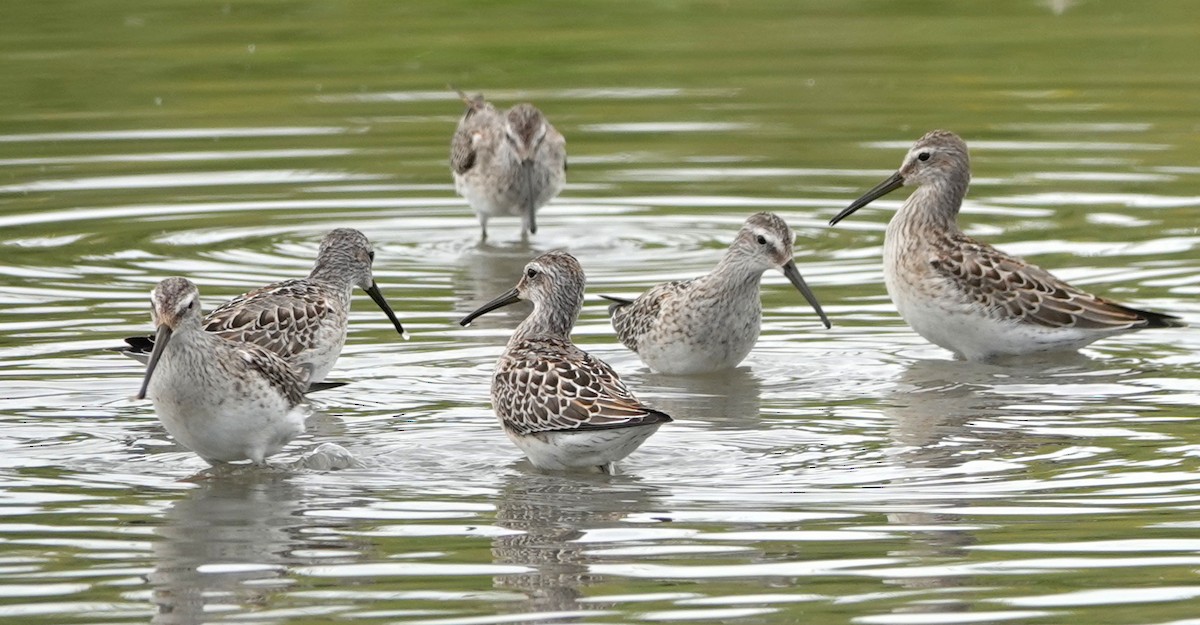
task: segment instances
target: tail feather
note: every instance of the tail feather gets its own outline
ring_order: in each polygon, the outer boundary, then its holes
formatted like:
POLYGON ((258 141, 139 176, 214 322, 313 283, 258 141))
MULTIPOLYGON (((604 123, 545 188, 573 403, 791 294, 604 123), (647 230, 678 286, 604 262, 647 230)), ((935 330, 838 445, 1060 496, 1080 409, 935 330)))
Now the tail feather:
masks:
POLYGON ((133 337, 126 337, 124 340, 128 347, 114 348, 118 351, 130 351, 134 353, 149 353, 153 351, 154 345, 154 340, 153 336, 137 336, 133 337))
POLYGON ((149 336, 139 336, 137 337, 128 337, 124 339, 127 345, 118 347, 105 348, 109 351, 114 351, 145 364, 153 350, 154 344, 153 337, 149 336))
POLYGON ((323 382, 310 383, 306 391, 306 394, 316 392, 342 387, 350 383, 347 382, 333 382, 321 381, 323 382))
POLYGON ((1177 316, 1138 309, 1125 307, 1129 311, 1136 314, 1146 322, 1141 328, 1161 328, 1184 327, 1188 325, 1184 320, 1177 316))
POLYGON ((608 312, 611 317, 619 308, 633 304, 634 300, 612 296, 604 295, 599 296, 613 303, 608 306, 608 312))

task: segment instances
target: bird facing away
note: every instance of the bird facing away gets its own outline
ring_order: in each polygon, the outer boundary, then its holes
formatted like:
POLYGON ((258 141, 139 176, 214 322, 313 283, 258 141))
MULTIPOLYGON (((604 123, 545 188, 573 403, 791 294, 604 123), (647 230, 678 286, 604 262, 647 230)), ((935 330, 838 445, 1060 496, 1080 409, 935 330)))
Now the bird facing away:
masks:
POLYGON ((955 133, 935 129, 918 140, 906 155, 899 170, 841 211, 829 222, 832 226, 868 203, 904 185, 917 187, 890 221, 885 234, 884 269, 886 287, 901 316, 919 335, 967 360, 987 360, 1045 352, 1074 351, 1101 338, 1147 328, 1179 327, 1187 324, 1174 316, 1132 308, 1075 288, 1042 269, 962 233, 956 221, 968 187, 970 168, 967 146, 955 133))
POLYGON ((736 367, 749 353, 759 338, 762 319, 760 280, 765 271, 774 268, 781 271, 815 310, 827 329, 831 326, 818 301, 803 279, 793 260, 793 233, 784 220, 771 212, 753 214, 747 219, 724 256, 711 273, 697 278, 656 285, 635 300, 603 296, 613 302, 608 309, 620 341, 637 354, 646 365, 661 373, 682 375, 714 372, 736 367))
POLYGON ((534 310, 516 329, 496 365, 491 385, 492 404, 506 434, 539 469, 561 470, 597 467, 606 474, 615 472, 615 463, 633 452, 664 423, 672 421, 671 416, 643 405, 626 387, 609 365, 576 347, 569 337, 582 306, 586 278, 576 258, 562 251, 552 251, 529 261, 517 286, 464 317, 459 323, 464 326, 483 314, 523 299, 533 302, 534 310))
MULTIPOLYGON (((310 371, 309 382, 317 388, 328 387, 322 382, 334 365, 346 341, 353 288, 357 286, 363 289, 382 310, 400 334, 406 336, 403 328, 373 279, 372 266, 375 254, 367 237, 356 229, 340 228, 329 232, 322 240, 314 267, 307 278, 282 281, 246 293, 227 302, 208 315, 202 324, 205 330, 237 342, 252 343, 272 351, 292 364, 310 371)), ((130 346, 122 349, 124 354, 144 362, 148 353, 154 349, 153 337, 132 337, 125 339, 130 346)))
POLYGON ((466 199, 480 220, 482 239, 486 240, 488 218, 499 216, 522 216, 522 238, 537 232, 536 211, 555 197, 564 187, 567 167, 565 139, 535 106, 527 103, 517 104, 502 114, 480 94, 472 97, 458 91, 467 107, 452 139, 450 162, 457 193, 466 199))
POLYGON ((298 410, 307 384, 306 371, 290 364, 276 354, 251 343, 233 341, 202 329, 198 288, 187 279, 175 277, 162 280, 151 293, 152 318, 156 328, 154 346, 137 399, 150 398, 164 427, 177 441, 210 463, 231 462, 248 459, 259 465, 305 431, 303 410, 298 410))

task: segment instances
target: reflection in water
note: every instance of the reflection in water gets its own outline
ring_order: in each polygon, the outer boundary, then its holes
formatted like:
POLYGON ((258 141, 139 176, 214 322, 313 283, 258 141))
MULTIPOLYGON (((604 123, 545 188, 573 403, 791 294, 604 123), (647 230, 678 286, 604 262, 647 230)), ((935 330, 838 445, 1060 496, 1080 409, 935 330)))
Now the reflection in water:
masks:
MULTIPOLYGON (((975 441, 967 425, 974 420, 993 416, 1010 398, 986 393, 990 387, 988 365, 951 360, 918 360, 912 362, 902 373, 884 406, 884 412, 892 421, 891 436, 897 445, 890 457, 906 468, 953 467, 971 459, 969 443, 957 444, 951 441, 975 441)), ((933 527, 961 525, 963 521, 962 515, 911 511, 897 511, 886 514, 890 525, 922 529, 909 530, 911 540, 907 548, 893 552, 889 555, 909 557, 921 562, 955 560, 966 557, 965 547, 976 543, 978 539, 969 531, 940 530, 933 527)), ((959 575, 900 577, 884 581, 911 590, 968 586, 972 580, 959 575)), ((955 613, 970 610, 970 604, 957 598, 932 602, 907 602, 894 607, 894 613, 955 613)), ((967 500, 948 498, 938 504, 955 507, 967 505, 967 500)), ((916 480, 912 478, 900 478, 898 485, 916 480)))
POLYGON ((495 524, 523 533, 497 537, 493 542, 492 553, 495 562, 527 566, 537 570, 531 573, 499 576, 494 579, 495 586, 523 591, 528 600, 513 607, 519 612, 570 611, 603 608, 603 604, 578 602, 586 586, 596 583, 598 577, 588 572, 589 557, 583 553, 588 544, 577 542, 588 530, 614 526, 630 514, 645 513, 662 507, 655 490, 629 475, 607 476, 586 474, 572 475, 554 475, 523 471, 512 476, 505 485, 498 501, 495 524))
POLYGON ((714 428, 744 429, 750 424, 757 423, 761 407, 760 395, 762 384, 750 367, 740 367, 732 370, 697 376, 674 376, 651 372, 642 373, 640 381, 637 375, 628 376, 630 384, 646 395, 653 395, 653 401, 648 401, 652 406, 667 413, 676 419, 702 420, 714 428))
POLYGON ((0 194, 0 543, 1 620, 26 623, 145 622, 148 615, 109 611, 159 606, 158 622, 326 623, 320 609, 345 607, 349 622, 540 623, 575 621, 875 624, 983 622, 999 606, 1068 604, 1049 618, 1009 617, 1011 623, 1183 623, 1196 618, 1198 599, 1163 601, 1195 578, 1200 332, 1140 333, 1090 349, 1100 367, 976 368, 949 362, 908 362, 910 354, 947 357, 904 327, 884 289, 879 252, 888 209, 845 229, 827 230, 822 220, 896 164, 887 140, 905 151, 922 128, 895 128, 898 118, 971 132, 990 177, 973 185, 972 233, 1063 271, 1061 278, 1200 321, 1200 244, 1195 215, 1200 152, 1188 106, 1195 81, 1194 2, 1165 0, 1137 13, 1121 2, 1020 0, 996 19, 995 3, 942 3, 923 11, 904 3, 730 3, 730 11, 680 11, 676 3, 563 5, 551 11, 477 2, 469 14, 420 0, 402 4, 408 33, 399 54, 385 3, 271 3, 279 11, 195 10, 194 4, 114 1, 73 4, 47 22, 45 2, 8 2, 0 58, 5 84, 0 130, 0 184, 30 192, 0 194), (196 275, 228 295, 308 269, 303 241, 338 226, 355 226, 377 237, 379 280, 422 331, 400 344, 356 300, 352 339, 335 373, 353 386, 310 398, 330 414, 309 420, 312 441, 288 447, 289 458, 332 440, 370 460, 369 469, 254 480, 235 475, 185 493, 169 486, 204 463, 171 446, 151 412, 128 401, 138 381, 130 362, 100 350, 146 328, 146 293, 163 275, 196 275), (600 348, 640 398, 680 418, 628 461, 630 474, 606 482, 524 475, 486 403, 494 357, 523 312, 484 317, 475 332, 454 327, 456 318, 514 285, 528 259, 554 246, 578 251, 592 285, 581 336, 600 348), (648 285, 707 272, 748 212, 779 210, 804 233, 805 260, 836 317, 834 331, 816 333, 784 291, 764 297, 764 329, 748 370, 695 380, 650 376, 611 336, 597 293, 638 294, 648 285), (556 101, 576 153, 571 186, 532 245, 519 243, 519 225, 503 222, 494 246, 477 247, 478 222, 452 188, 446 148, 459 112, 446 80, 468 81, 505 101, 556 101), (811 560, 897 559, 886 584, 866 574, 760 577, 758 564, 805 570, 811 560), (792 589, 828 596, 773 615, 716 617, 702 611, 759 606, 792 589), (717 557, 673 533, 644 540, 662 513, 736 551, 717 557), (620 594, 689 590, 707 603, 609 599, 620 594), (498 507, 502 522, 529 534, 500 541, 477 521, 498 507), (598 525, 621 529, 609 549, 571 541, 598 525), (237 170, 269 173, 269 184, 204 185, 237 170), (516 609, 559 605, 591 618, 515 616, 516 609), (524 92, 492 92, 510 78, 491 70, 516 59, 524 92), (534 567, 495 582, 494 558, 534 567), (79 80, 80 57, 104 59, 93 80, 79 80), (291 561, 336 565, 318 574, 284 571, 291 561), (639 576, 603 575, 597 561, 620 562, 639 576), (892 614, 897 610, 958 609, 966 602, 974 614, 892 614), (889 522, 891 538, 844 540, 889 522), (614 604, 621 613, 605 617, 578 594, 614 604), (314 33, 251 48, 275 32, 314 33), (720 91, 680 90, 662 81, 716 86, 720 91), (587 56, 589 50, 633 41, 615 54, 587 56), (217 71, 193 72, 198 49, 217 71), (129 577, 154 569, 149 590, 129 577), (110 34, 130 43, 113 55, 110 34), (946 94, 931 112, 929 90, 946 94), (385 80, 397 93, 369 92, 385 80))
MULTIPOLYGON (((349 433, 346 422, 322 409, 314 407, 305 421, 306 437, 310 437, 316 441, 347 440, 349 433)), ((301 439, 300 445, 294 444, 288 448, 289 452, 314 446, 312 441, 301 439)), ((323 401, 320 397, 315 398, 308 398, 312 401, 323 401)))
POLYGON ((994 432, 970 426, 975 422, 994 422, 1012 417, 1021 406, 1042 406, 1056 404, 1064 412, 1076 411, 1080 406, 1063 403, 1063 398, 1074 395, 1063 392, 1073 385, 1095 385, 1105 365, 1077 353, 1068 353, 1052 359, 1015 366, 1006 366, 950 360, 918 360, 910 363, 883 404, 883 410, 893 421, 891 435, 902 447, 897 452, 898 459, 906 464, 930 467, 951 467, 979 457, 969 455, 981 446, 980 442, 985 436, 991 455, 1007 454, 1041 444, 1046 441, 1025 441, 1013 438, 1019 430, 994 432))
POLYGON ((149 577, 157 610, 153 623, 167 625, 185 625, 207 622, 221 606, 258 605, 282 585, 269 582, 283 578, 287 558, 301 543, 299 535, 304 519, 298 512, 302 491, 288 476, 261 470, 243 469, 227 475, 213 476, 172 505, 164 514, 164 524, 156 531, 161 539, 154 543, 156 567, 149 577))
POLYGON ((915 360, 905 368, 883 406, 884 413, 892 419, 891 437, 899 444, 894 457, 906 466, 949 467, 966 461, 961 447, 945 444, 948 440, 964 438, 968 431, 966 424, 974 419, 992 417, 1010 398, 987 392, 994 384, 989 365, 953 360, 915 360))
MULTIPOLYGON (((525 265, 533 258, 544 251, 533 246, 527 241, 516 241, 494 245, 484 242, 466 250, 459 259, 453 275, 455 300, 455 310, 465 314, 475 309, 516 285, 522 274, 525 265)), ((525 317, 532 308, 530 304, 522 302, 510 307, 512 318, 520 319, 525 317)), ((477 320, 474 324, 486 327, 490 319, 503 319, 504 315, 494 315, 477 320)))
MULTIPOLYGON (((977 427, 1004 421, 1024 406, 1044 404, 1054 399, 1053 387, 1031 392, 1031 385, 1042 384, 1052 378, 1064 385, 1095 382, 1095 373, 1101 365, 1080 354, 1074 353, 1019 367, 949 360, 919 360, 911 362, 897 380, 893 391, 885 400, 883 411, 892 420, 891 437, 897 445, 889 457, 907 469, 953 468, 980 459, 1010 458, 1035 449, 1049 441, 1022 437, 1020 429, 977 427)), ((937 562, 969 560, 969 547, 980 542, 973 530, 955 526, 969 525, 962 515, 916 511, 896 511, 887 514, 889 524, 908 528, 911 541, 909 548, 891 553, 921 562, 937 562)), ((923 575, 885 580, 889 583, 913 590, 962 587, 979 583, 974 578, 961 574, 923 575)), ((893 609, 897 613, 951 613, 972 610, 968 600, 906 602, 893 609)), ((939 498, 938 507, 969 507, 971 499, 939 498)), ((896 485, 923 482, 926 477, 896 479, 896 485)))

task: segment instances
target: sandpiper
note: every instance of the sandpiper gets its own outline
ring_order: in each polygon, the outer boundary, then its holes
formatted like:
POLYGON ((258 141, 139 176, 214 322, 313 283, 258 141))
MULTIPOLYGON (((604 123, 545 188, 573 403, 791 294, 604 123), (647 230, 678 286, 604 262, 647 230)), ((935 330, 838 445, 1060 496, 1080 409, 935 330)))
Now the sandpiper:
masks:
POLYGON ((762 316, 760 281, 765 271, 772 268, 780 269, 818 314, 827 329, 831 325, 818 301, 803 279, 793 260, 793 233, 783 219, 772 213, 763 212, 752 215, 746 220, 726 254, 711 273, 697 278, 656 285, 635 300, 603 296, 614 303, 609 307, 612 323, 622 343, 637 354, 646 365, 661 373, 681 375, 707 373, 736 367, 749 354, 760 334, 762 316))
POLYGON ((610 366, 575 346, 569 336, 582 307, 586 277, 576 258, 564 252, 551 250, 528 263, 518 285, 460 320, 464 326, 483 314, 523 299, 533 302, 534 310, 516 329, 496 365, 491 386, 491 401, 505 432, 537 468, 556 470, 596 467, 608 474, 615 472, 615 463, 634 451, 663 424, 673 420, 666 414, 643 405, 627 388, 610 366))
POLYGON ((480 94, 472 97, 458 91, 467 107, 452 139, 450 161, 457 193, 467 199, 480 221, 482 237, 486 241, 488 218, 496 216, 521 216, 523 224, 522 237, 537 233, 536 211, 556 196, 564 186, 567 166, 565 140, 536 107, 527 103, 517 104, 502 114, 480 94))
POLYGON ((834 225, 868 203, 906 184, 917 187, 887 226, 884 245, 884 271, 886 287, 901 316, 919 335, 967 360, 985 360, 1044 352, 1073 351, 1105 337, 1147 328, 1176 327, 1187 325, 1177 317, 1133 308, 1085 292, 1070 285, 1038 267, 962 233, 956 220, 969 184, 970 168, 967 146, 955 133, 935 129, 918 140, 906 155, 899 170, 837 214, 829 223, 834 225))
POLYGON ((290 364, 274 353, 252 343, 234 341, 202 329, 198 288, 187 279, 176 277, 162 280, 152 292, 152 318, 156 326, 155 341, 138 399, 150 398, 163 425, 177 441, 210 463, 231 462, 248 459, 259 465, 305 430, 303 410, 298 410, 307 384, 306 372, 290 364))
MULTIPOLYGON (((402 336, 408 336, 374 281, 372 267, 375 254, 367 237, 356 229, 340 228, 331 231, 322 240, 314 267, 307 278, 282 281, 245 293, 220 306, 204 319, 204 329, 236 342, 253 343, 274 352, 292 364, 308 370, 313 390, 335 385, 322 382, 333 367, 346 341, 353 288, 357 285, 365 291, 382 310, 402 336)), ((143 362, 154 347, 153 337, 131 337, 124 340, 130 345, 121 352, 143 362)))

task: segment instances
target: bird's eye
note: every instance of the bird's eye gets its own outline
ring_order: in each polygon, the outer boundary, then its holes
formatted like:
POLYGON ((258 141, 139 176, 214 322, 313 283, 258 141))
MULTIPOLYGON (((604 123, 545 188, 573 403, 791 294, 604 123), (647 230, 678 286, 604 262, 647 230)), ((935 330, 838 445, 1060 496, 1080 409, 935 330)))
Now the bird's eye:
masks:
POLYGON ((757 242, 761 245, 763 245, 767 244, 767 240, 766 237, 760 234, 756 238, 757 242))
POLYGON ((533 268, 529 268, 526 272, 526 276, 530 279, 531 279, 535 278, 538 274, 537 270, 533 268))
POLYGON ((373 250, 368 252, 368 256, 371 261, 373 262, 376 256, 374 251, 373 250))
POLYGON ((918 156, 918 160, 923 161, 928 161, 930 157, 930 153, 928 152, 921 152, 918 156))

